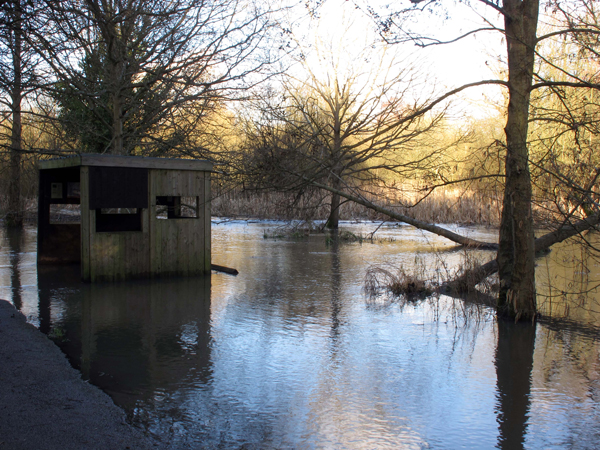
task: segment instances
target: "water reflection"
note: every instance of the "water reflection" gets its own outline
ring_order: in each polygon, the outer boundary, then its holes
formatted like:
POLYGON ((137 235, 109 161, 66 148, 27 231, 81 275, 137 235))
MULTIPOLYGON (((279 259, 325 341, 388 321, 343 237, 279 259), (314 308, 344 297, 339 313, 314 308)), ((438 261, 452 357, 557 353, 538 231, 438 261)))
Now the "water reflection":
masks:
POLYGON ((340 318, 342 306, 340 297, 342 277, 341 276, 341 262, 339 252, 340 241, 339 230, 332 231, 331 250, 331 285, 331 335, 332 355, 335 354, 335 348, 340 335, 340 318))
POLYGON ((600 294, 598 290, 600 283, 600 263, 598 250, 600 246, 600 234, 596 232, 587 232, 584 238, 570 240, 554 246, 549 254, 537 261, 536 278, 536 287, 538 294, 538 305, 543 315, 561 319, 565 319, 585 325, 591 325, 597 327, 600 322, 600 294))
MULTIPOLYGON (((441 296, 438 302, 402 303, 391 301, 380 307, 367 306, 362 290, 364 273, 370 263, 395 261, 410 268, 417 250, 422 258, 434 260, 443 243, 429 241, 407 229, 392 228, 383 231, 397 240, 376 244, 347 244, 333 236, 294 241, 263 240, 263 224, 232 224, 213 227, 214 262, 240 269, 238 278, 226 275, 93 285, 79 282, 79 266, 41 267, 35 273, 35 240, 29 229, 19 239, 3 238, 11 250, 1 253, 0 288, 27 311, 31 321, 53 337, 84 377, 108 392, 134 423, 158 435, 166 448, 409 448, 593 448, 600 437, 600 349, 597 328, 564 327, 544 321, 534 327, 495 322, 486 315, 456 322, 457 308, 469 308, 457 300, 441 296)), ((460 259, 460 254, 450 251, 444 257, 460 259)))
POLYGON ((497 418, 499 426, 498 448, 506 450, 516 450, 524 448, 530 402, 530 389, 536 331, 536 325, 527 323, 516 324, 505 320, 501 320, 497 322, 498 332, 498 340, 496 350, 495 364, 497 377, 497 418))
POLYGON ((20 228, 8 228, 6 231, 6 240, 9 250, 9 262, 11 275, 10 282, 12 293, 12 301, 17 309, 21 310, 22 306, 21 289, 21 279, 20 264, 22 256, 22 245, 24 230, 20 228))
MULTIPOLYGON (((149 280, 110 284, 84 284, 79 281, 79 267, 40 267, 38 282, 40 293, 40 316, 50 317, 51 299, 55 300, 54 307, 62 311, 61 317, 56 317, 52 324, 55 339, 74 365, 80 369, 84 378, 108 392, 116 402, 130 412, 134 411, 140 403, 152 403, 160 392, 167 395, 176 391, 182 381, 192 373, 196 382, 206 382, 210 375, 210 276, 155 281, 149 280), (71 289, 61 291, 65 286, 71 289)), ((47 321, 41 318, 40 327, 47 321)))

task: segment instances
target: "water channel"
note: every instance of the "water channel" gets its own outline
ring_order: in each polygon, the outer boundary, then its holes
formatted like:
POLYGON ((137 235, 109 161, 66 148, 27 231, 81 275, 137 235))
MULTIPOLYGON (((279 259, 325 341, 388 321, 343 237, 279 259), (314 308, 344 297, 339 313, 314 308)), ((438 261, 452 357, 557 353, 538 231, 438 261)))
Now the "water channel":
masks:
MULTIPOLYGON (((364 291, 365 274, 372 265, 434 268, 438 271, 451 270, 465 255, 450 243, 407 226, 382 226, 375 243, 346 242, 321 235, 298 239, 264 239, 265 232, 281 225, 273 222, 215 221, 213 225, 213 262, 240 270, 238 277, 217 273, 205 277, 95 284, 80 283, 78 267, 36 267, 36 232, 31 227, 19 234, 0 232, 0 297, 9 300, 38 328, 51 336, 86 379, 103 389, 124 409, 132 422, 158 437, 165 448, 250 449, 591 449, 600 447, 600 324, 593 299, 574 295, 575 307, 560 302, 568 290, 577 292, 577 276, 589 284, 600 278, 600 269, 571 248, 557 249, 538 262, 538 290, 547 297, 542 306, 558 313, 570 311, 571 321, 543 321, 534 326, 497 323, 491 309, 447 297, 410 302, 384 297, 370 298, 364 291)), ((461 228, 460 232, 481 240, 495 240, 496 231, 483 228, 461 228)), ((342 227, 358 235, 374 231, 378 223, 344 223, 342 227)))

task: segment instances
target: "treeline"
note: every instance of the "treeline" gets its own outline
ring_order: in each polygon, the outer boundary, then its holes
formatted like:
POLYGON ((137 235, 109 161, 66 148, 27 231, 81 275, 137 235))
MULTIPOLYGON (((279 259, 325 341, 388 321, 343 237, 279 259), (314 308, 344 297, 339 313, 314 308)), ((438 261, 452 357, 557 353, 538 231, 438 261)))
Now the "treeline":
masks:
POLYGON ((208 122, 223 108, 224 102, 243 99, 248 88, 270 76, 268 71, 279 56, 272 48, 281 40, 272 18, 277 11, 264 2, 225 0, 146 1, 96 0, 85 1, 9 0, 0 5, 0 101, 2 105, 1 132, 3 182, 6 189, 5 222, 18 225, 21 221, 22 197, 30 194, 26 180, 20 180, 21 172, 29 167, 29 158, 63 155, 79 152, 111 153, 121 155, 179 156, 202 158, 211 157, 211 141, 218 141, 218 136, 212 136, 208 122))

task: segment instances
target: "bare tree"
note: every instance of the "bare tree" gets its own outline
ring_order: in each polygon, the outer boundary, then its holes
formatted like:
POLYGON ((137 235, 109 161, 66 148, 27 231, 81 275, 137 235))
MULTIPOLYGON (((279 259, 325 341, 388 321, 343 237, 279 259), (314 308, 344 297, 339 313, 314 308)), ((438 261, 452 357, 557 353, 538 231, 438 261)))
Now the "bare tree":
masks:
POLYGON ((253 114, 253 125, 249 127, 248 149, 253 164, 244 164, 244 172, 261 187, 299 191, 310 185, 328 190, 330 194, 330 212, 325 227, 338 228, 341 197, 338 191, 344 191, 354 196, 399 195, 399 178, 423 178, 443 166, 442 154, 446 147, 457 142, 442 145, 432 131, 436 130, 440 134, 444 127, 445 107, 428 108, 430 102, 425 93, 414 92, 427 89, 414 66, 408 62, 409 58, 400 58, 385 44, 369 42, 358 43, 344 35, 335 37, 344 43, 341 48, 329 46, 321 41, 313 47, 311 56, 302 55, 299 68, 281 81, 281 89, 265 93, 257 104, 258 113, 253 114), (345 57, 351 46, 354 56, 350 61, 345 57))
POLYGON ((52 72, 47 75, 55 80, 50 93, 56 100, 67 129, 78 134, 79 142, 90 150, 120 154, 163 154, 183 146, 186 129, 180 126, 192 117, 197 120, 212 109, 218 102, 242 92, 248 83, 256 82, 274 59, 265 45, 272 27, 269 6, 238 0, 215 1, 189 0, 179 2, 136 0, 86 0, 81 2, 65 1, 47 1, 46 13, 36 18, 40 30, 36 43, 52 72))
POLYGON ((12 0, 0 3, 0 104, 3 108, 0 126, 1 135, 7 138, 2 141, 4 149, 8 148, 9 174, 8 205, 5 225, 19 227, 23 222, 21 191, 21 161, 23 148, 22 135, 23 100, 37 88, 35 71, 37 59, 28 42, 25 35, 30 32, 27 25, 27 19, 33 12, 36 5, 22 0, 12 0))
MULTIPOLYGON (((449 39, 441 39, 412 31, 411 26, 420 14, 438 11, 443 6, 440 0, 412 0, 410 5, 403 9, 401 5, 390 13, 356 2, 357 6, 365 10, 378 23, 384 40, 391 42, 412 42, 422 47, 452 43, 481 32, 499 32, 505 37, 507 67, 505 80, 484 80, 456 88, 453 92, 459 92, 468 87, 487 84, 497 84, 507 87, 506 125, 505 188, 497 261, 500 280, 500 292, 498 300, 498 314, 518 320, 534 320, 537 313, 535 286, 535 251, 532 210, 532 187, 529 146, 530 98, 533 91, 541 88, 567 86, 588 89, 598 89, 594 80, 564 71, 568 79, 564 81, 545 79, 535 69, 536 61, 548 64, 548 60, 540 51, 543 41, 558 36, 597 36, 599 31, 588 23, 569 23, 542 35, 538 35, 539 0, 478 0, 471 5, 482 5, 492 11, 488 18, 483 16, 483 26, 449 39), (494 15, 502 17, 503 25, 497 24, 494 15)), ((573 11, 562 10, 566 17, 573 11)))

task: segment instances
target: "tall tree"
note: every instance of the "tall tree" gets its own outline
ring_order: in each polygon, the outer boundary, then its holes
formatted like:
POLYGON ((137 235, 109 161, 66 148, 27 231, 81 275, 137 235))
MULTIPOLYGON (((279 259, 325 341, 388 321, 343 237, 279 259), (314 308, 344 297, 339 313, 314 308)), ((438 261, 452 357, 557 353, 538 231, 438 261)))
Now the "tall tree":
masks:
POLYGON ((311 51, 305 44, 298 43, 303 52, 293 75, 289 74, 281 81, 281 91, 269 91, 258 103, 253 125, 249 130, 248 148, 253 156, 252 164, 245 164, 243 170, 255 180, 260 180, 262 187, 271 187, 282 190, 299 190, 308 185, 326 185, 330 193, 330 212, 325 226, 335 230, 339 225, 340 191, 361 195, 385 192, 397 194, 392 183, 402 177, 417 174, 421 176, 440 168, 443 147, 432 131, 436 130, 440 135, 444 124, 444 106, 435 111, 426 107, 429 103, 425 93, 416 94, 417 86, 424 88, 416 69, 405 54, 402 59, 387 45, 372 41, 363 35, 358 39, 348 33, 334 38, 338 46, 324 39, 316 39, 311 51), (346 56, 351 50, 354 56, 350 61, 346 56))
POLYGON ((89 149, 116 154, 160 154, 177 147, 181 139, 177 126, 178 117, 190 111, 199 116, 210 110, 219 101, 241 92, 252 74, 255 82, 272 60, 264 45, 272 27, 269 7, 239 0, 188 0, 179 2, 138 0, 85 0, 81 2, 47 0, 47 15, 36 18, 41 25, 38 41, 56 82, 54 94, 59 100, 61 118, 67 120, 72 130, 81 130, 79 137, 89 149))
POLYGON ((36 88, 35 73, 36 57, 28 43, 26 37, 28 31, 26 20, 34 6, 31 2, 26 2, 22 0, 11 0, 0 3, 0 103, 5 109, 3 113, 1 134, 7 137, 9 160, 9 178, 8 205, 5 223, 9 226, 21 227, 23 220, 21 190, 21 159, 23 147, 22 136, 22 110, 24 98, 36 88))
POLYGON ((503 0, 502 7, 498 9, 504 17, 504 21, 508 62, 508 96, 507 119, 505 130, 506 137, 505 186, 504 198, 499 237, 498 264, 499 268, 500 288, 498 303, 498 313, 503 316, 533 321, 537 312, 535 286, 535 249, 533 220, 531 207, 532 193, 529 163, 528 133, 530 96, 533 77, 537 36, 537 28, 539 8, 539 0, 503 0))
MULTIPOLYGON (((500 281, 500 291, 498 301, 498 314, 517 320, 535 320, 537 313, 535 287, 535 250, 532 211, 532 188, 530 168, 529 129, 531 92, 540 88, 567 86, 588 89, 598 89, 598 84, 580 74, 563 71, 568 79, 564 81, 544 79, 538 70, 534 70, 536 61, 541 64, 551 64, 541 52, 542 42, 557 36, 598 36, 597 30, 592 27, 561 23, 559 27, 546 34, 538 35, 539 0, 479 0, 465 3, 474 7, 481 5, 494 11, 491 15, 482 14, 484 24, 480 28, 472 29, 450 39, 440 39, 430 30, 426 33, 415 32, 411 27, 415 22, 415 14, 432 13, 451 3, 438 0, 412 0, 406 8, 399 7, 391 12, 357 2, 380 26, 384 39, 393 42, 413 42, 422 47, 453 43, 477 33, 493 31, 502 33, 506 43, 507 79, 487 80, 467 84, 451 91, 459 92, 468 87, 495 83, 507 87, 506 122, 505 190, 499 239, 499 250, 497 259, 500 281), (496 24, 498 16, 502 18, 503 26, 496 24)), ((586 0, 574 0, 574 9, 562 12, 567 16, 583 4, 586 0)), ((548 12, 552 14, 561 9, 557 2, 548 12)), ((443 13, 451 15, 452 11, 448 7, 443 13)), ((458 6, 462 2, 451 2, 458 6)))

